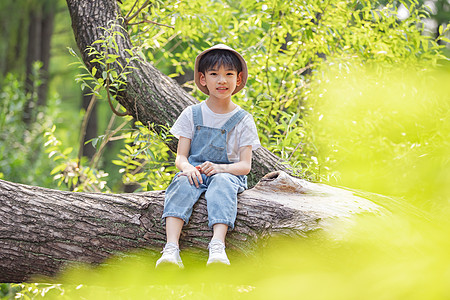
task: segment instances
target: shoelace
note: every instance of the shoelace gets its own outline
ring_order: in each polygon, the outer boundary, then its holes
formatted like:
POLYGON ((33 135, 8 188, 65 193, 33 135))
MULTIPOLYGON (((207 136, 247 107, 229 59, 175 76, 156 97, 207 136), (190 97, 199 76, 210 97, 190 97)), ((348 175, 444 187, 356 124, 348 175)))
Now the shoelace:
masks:
POLYGON ((226 248, 225 247, 223 244, 219 243, 210 243, 209 246, 210 251, 214 254, 224 252, 222 251, 226 248))
POLYGON ((172 245, 166 245, 162 251, 161 252, 161 253, 166 254, 172 255, 173 254, 179 251, 179 250, 176 246, 172 245))

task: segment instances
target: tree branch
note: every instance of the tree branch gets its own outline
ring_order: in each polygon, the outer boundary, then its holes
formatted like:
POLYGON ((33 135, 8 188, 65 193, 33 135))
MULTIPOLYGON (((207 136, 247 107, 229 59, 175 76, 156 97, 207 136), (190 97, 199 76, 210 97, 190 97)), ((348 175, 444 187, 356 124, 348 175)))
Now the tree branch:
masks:
POLYGON ((155 25, 167 27, 173 29, 176 27, 164 24, 149 20, 142 20, 142 21, 134 23, 128 23, 128 25, 136 25, 144 23, 156 24, 155 25))
POLYGON ((83 154, 84 141, 86 133, 87 125, 92 111, 95 104, 97 100, 97 98, 94 91, 92 95, 91 99, 85 113, 81 127, 80 132, 79 146, 78 157, 77 162, 80 163, 81 158, 83 154))
POLYGON ((129 24, 129 22, 133 19, 147 6, 150 1, 151 0, 146 0, 142 6, 130 17, 125 19, 125 24, 129 24))

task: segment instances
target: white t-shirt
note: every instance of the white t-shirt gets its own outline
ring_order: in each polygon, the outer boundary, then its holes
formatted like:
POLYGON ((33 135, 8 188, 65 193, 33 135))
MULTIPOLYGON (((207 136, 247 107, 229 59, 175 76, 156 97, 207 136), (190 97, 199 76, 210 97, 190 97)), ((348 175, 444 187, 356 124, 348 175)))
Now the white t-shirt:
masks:
MULTIPOLYGON (((252 116, 247 113, 242 119, 227 135, 227 155, 230 162, 237 162, 240 160, 239 155, 239 147, 252 145, 252 150, 256 150, 261 146, 257 132, 256 126, 252 116)), ((192 140, 195 131, 193 117, 192 108, 190 105, 182 112, 171 129, 169 130, 177 139, 181 136, 188 138, 192 140)), ((221 128, 231 116, 235 114, 240 109, 239 105, 231 112, 224 114, 218 114, 213 112, 206 104, 206 102, 202 102, 201 106, 203 121, 203 125, 212 128, 221 128)))

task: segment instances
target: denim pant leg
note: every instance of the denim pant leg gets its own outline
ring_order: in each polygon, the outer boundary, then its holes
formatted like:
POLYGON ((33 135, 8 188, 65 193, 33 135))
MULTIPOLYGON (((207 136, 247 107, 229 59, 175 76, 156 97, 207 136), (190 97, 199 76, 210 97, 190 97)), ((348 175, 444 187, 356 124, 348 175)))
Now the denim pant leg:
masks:
MULTIPOLYGON (((206 189, 206 184, 201 184, 198 189, 195 185, 191 185, 188 180, 187 176, 179 176, 177 174, 167 189, 165 196, 164 209, 162 217, 163 224, 166 217, 176 217, 184 220, 184 223, 187 224, 192 213, 193 207, 198 200, 200 196, 206 189)), ((206 176, 203 177, 204 183, 206 179, 206 176)))
POLYGON ((208 189, 206 190, 205 197, 207 201, 207 206, 209 223, 209 227, 211 227, 215 224, 220 223, 228 225, 230 230, 233 230, 237 212, 237 194, 246 188, 246 183, 242 176, 237 176, 227 173, 218 173, 208 178, 208 189))

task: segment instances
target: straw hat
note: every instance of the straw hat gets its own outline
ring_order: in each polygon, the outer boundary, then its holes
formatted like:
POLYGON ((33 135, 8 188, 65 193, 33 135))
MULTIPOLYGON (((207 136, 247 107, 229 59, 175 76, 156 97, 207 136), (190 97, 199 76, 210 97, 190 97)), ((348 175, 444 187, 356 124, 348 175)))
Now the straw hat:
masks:
POLYGON ((236 55, 239 59, 241 63, 242 67, 242 79, 241 84, 236 87, 232 94, 233 95, 243 89, 247 81, 248 76, 248 72, 247 65, 244 59, 238 52, 231 48, 223 44, 218 44, 200 53, 196 58, 195 63, 194 76, 194 80, 197 86, 201 91, 207 95, 209 95, 209 91, 206 86, 202 86, 200 83, 200 77, 198 69, 200 60, 203 56, 210 51, 215 50, 226 50, 230 51, 236 55))

